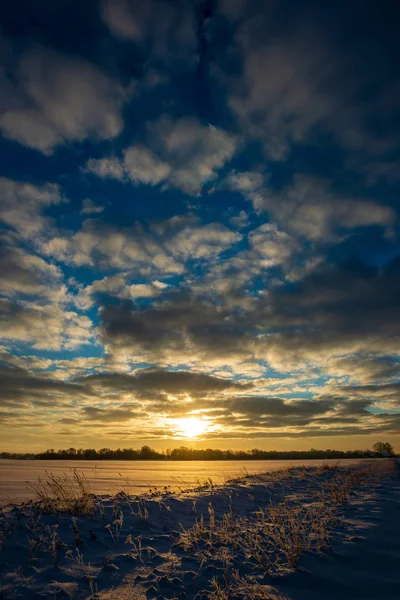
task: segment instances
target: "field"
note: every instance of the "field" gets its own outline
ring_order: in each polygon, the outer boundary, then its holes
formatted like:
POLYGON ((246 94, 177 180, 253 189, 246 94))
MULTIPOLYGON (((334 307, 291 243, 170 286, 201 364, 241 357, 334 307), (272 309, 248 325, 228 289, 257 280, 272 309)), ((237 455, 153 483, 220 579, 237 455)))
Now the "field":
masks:
POLYGON ((0 599, 25 598, 124 600, 129 599, 268 599, 317 600, 326 598, 390 600, 398 598, 400 546, 400 485, 396 461, 385 459, 340 466, 333 464, 287 467, 269 473, 232 478, 220 486, 204 480, 190 490, 181 492, 153 488, 144 495, 132 495, 127 488, 110 495, 94 495, 84 476, 78 471, 43 478, 30 490, 36 501, 3 508, 0 519, 0 599))
MULTIPOLYGON (((165 489, 165 485, 172 491, 178 491, 197 484, 207 478, 218 484, 241 473, 255 474, 277 470, 288 466, 307 465, 336 464, 337 460, 251 460, 219 461, 171 461, 167 463, 155 460, 147 461, 106 461, 38 460, 18 460, 0 459, 0 505, 7 502, 29 500, 31 494, 27 482, 33 483, 38 477, 45 477, 46 473, 60 474, 71 471, 75 466, 84 474, 92 492, 99 494, 112 494, 119 490, 122 480, 125 489, 129 489, 129 493, 143 493, 154 487, 165 489)), ((341 465, 360 463, 363 459, 340 460, 341 465)))

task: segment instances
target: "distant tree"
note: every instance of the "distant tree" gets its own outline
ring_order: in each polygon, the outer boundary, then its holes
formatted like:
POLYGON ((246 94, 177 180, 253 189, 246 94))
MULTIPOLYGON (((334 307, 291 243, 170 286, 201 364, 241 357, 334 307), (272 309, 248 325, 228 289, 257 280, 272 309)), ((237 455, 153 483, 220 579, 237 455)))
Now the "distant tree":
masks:
POLYGON ((390 443, 386 442, 378 442, 373 445, 373 447, 374 451, 380 454, 387 454, 391 456, 394 456, 394 451, 393 447, 390 443))
POLYGON ((154 454, 154 452, 149 446, 145 445, 146 446, 142 446, 140 452, 140 458, 143 459, 149 459, 153 458, 154 454))

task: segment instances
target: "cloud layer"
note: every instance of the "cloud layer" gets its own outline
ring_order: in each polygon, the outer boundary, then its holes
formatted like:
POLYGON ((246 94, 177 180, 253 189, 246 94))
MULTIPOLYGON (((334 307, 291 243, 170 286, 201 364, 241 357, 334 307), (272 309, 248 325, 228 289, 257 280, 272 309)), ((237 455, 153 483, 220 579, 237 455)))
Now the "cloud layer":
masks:
POLYGON ((0 72, 0 432, 7 451, 65 445, 136 445, 149 440, 159 447, 174 446, 180 419, 199 418, 206 427, 198 443, 229 446, 324 445, 327 437, 341 447, 371 444, 383 435, 396 444, 400 439, 400 276, 399 215, 400 113, 398 103, 400 71, 389 49, 399 35, 388 5, 339 2, 331 7, 313 2, 214 2, 101 0, 89 3, 62 3, 60 10, 29 0, 20 0, 12 11, 1 7, 0 72))

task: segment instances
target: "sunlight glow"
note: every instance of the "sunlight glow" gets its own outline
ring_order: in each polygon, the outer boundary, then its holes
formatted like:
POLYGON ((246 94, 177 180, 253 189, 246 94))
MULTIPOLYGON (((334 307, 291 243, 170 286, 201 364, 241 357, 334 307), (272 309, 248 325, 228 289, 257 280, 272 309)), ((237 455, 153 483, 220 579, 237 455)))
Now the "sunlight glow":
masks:
POLYGON ((176 425, 176 430, 177 434, 187 438, 195 438, 200 436, 208 430, 207 422, 201 419, 194 417, 190 417, 188 418, 176 419, 174 425, 176 425))

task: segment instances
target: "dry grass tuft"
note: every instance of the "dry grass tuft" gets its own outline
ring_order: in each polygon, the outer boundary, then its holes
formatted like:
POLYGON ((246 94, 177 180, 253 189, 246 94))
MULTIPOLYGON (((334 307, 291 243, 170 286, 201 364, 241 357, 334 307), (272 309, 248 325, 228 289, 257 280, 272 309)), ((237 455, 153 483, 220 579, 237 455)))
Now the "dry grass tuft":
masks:
MULTIPOLYGON (((278 480, 283 481, 288 477, 302 480, 308 473, 311 477, 307 502, 304 496, 300 502, 294 497, 258 510, 251 518, 245 518, 233 515, 232 508, 218 521, 210 504, 208 512, 209 516, 206 523, 203 515, 197 520, 194 526, 181 532, 178 543, 185 551, 197 554, 203 564, 209 561, 221 560, 221 551, 229 550, 233 561, 238 559, 252 564, 264 574, 275 576, 297 568, 301 557, 307 553, 314 552, 319 554, 329 546, 333 530, 342 525, 343 521, 337 508, 347 503, 351 495, 362 492, 365 487, 391 476, 397 470, 394 461, 384 463, 367 464, 353 469, 342 468, 337 465, 325 465, 317 472, 310 473, 305 469, 285 469, 278 473, 278 480)), ((233 597, 233 588, 218 580, 214 580, 213 589, 209 597, 215 600, 233 597)), ((245 580, 241 579, 240 586, 248 585, 245 580)), ((225 561, 225 570, 229 571, 229 563, 225 561)), ((260 590, 260 594, 264 594, 266 590, 260 590)))
POLYGON ((29 489, 33 492, 38 503, 39 512, 48 513, 89 514, 93 514, 95 507, 95 496, 91 494, 85 476, 74 468, 70 474, 55 475, 46 471, 46 479, 38 478, 37 482, 29 484, 29 489))

